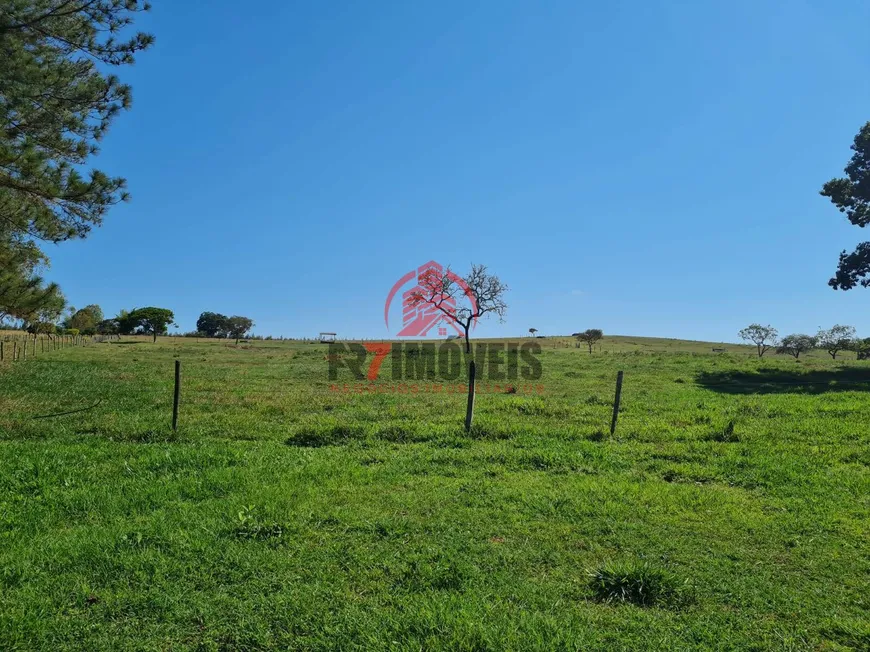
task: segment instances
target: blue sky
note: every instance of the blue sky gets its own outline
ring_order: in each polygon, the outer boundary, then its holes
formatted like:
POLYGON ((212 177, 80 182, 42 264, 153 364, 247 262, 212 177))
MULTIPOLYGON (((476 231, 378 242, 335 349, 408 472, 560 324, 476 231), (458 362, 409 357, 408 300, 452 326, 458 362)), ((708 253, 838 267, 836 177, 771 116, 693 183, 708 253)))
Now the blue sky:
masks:
POLYGON ((127 178, 133 201, 115 209, 89 239, 48 247, 53 263, 49 273, 76 306, 97 302, 109 316, 121 308, 150 305, 173 308, 181 331, 192 330, 202 310, 251 316, 257 333, 304 337, 325 329, 349 337, 389 337, 382 315, 386 295, 398 277, 431 259, 464 271, 472 261, 486 264, 511 287, 506 323, 482 322, 479 336, 521 335, 530 327, 555 335, 597 326, 608 333, 732 341, 749 322, 772 323, 782 334, 848 322, 870 337, 870 290, 835 291, 827 287, 840 251, 868 238, 817 193, 823 182, 842 173, 855 132, 870 118, 870 50, 865 46, 870 7, 864 0, 701 3, 668 0, 628 2, 257 3, 255 11, 231 0, 202 3, 157 1, 138 26, 157 35, 156 45, 120 76, 134 88, 134 107, 113 124, 94 165, 127 178))

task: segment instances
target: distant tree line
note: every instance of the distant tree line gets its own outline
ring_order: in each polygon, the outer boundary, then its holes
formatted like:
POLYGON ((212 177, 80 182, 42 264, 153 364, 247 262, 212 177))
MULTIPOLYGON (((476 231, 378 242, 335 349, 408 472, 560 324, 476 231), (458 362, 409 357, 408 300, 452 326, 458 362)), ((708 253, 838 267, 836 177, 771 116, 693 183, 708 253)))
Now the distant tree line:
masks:
POLYGON ((751 342, 756 346, 758 357, 762 358, 769 349, 775 348, 777 354, 791 355, 797 360, 803 354, 818 349, 825 350, 834 360, 840 352, 848 351, 855 352, 859 360, 870 359, 870 338, 858 339, 854 326, 836 325, 829 329, 820 329, 816 335, 798 334, 791 334, 779 339, 776 328, 755 323, 739 331, 738 335, 744 340, 751 342))
POLYGON ((168 327, 174 323, 174 313, 169 309, 150 306, 131 310, 122 310, 113 318, 105 319, 101 307, 95 303, 80 309, 69 307, 66 318, 59 319, 60 315, 53 320, 37 318, 23 321, 21 327, 28 332, 35 334, 110 335, 151 335, 156 342, 156 336, 166 334, 168 327))
MULTIPOLYGON (((158 335, 166 335, 169 327, 174 325, 174 313, 170 309, 152 306, 122 310, 115 317, 105 318, 100 305, 91 304, 79 309, 70 306, 64 313, 63 307, 51 314, 34 315, 32 319, 20 321, 16 326, 33 334, 110 335, 114 336, 133 335, 150 335, 155 342, 158 335)), ((193 337, 230 338, 237 340, 254 337, 250 334, 255 322, 246 316, 227 316, 213 312, 202 312, 197 322, 197 330, 183 335, 193 337)))

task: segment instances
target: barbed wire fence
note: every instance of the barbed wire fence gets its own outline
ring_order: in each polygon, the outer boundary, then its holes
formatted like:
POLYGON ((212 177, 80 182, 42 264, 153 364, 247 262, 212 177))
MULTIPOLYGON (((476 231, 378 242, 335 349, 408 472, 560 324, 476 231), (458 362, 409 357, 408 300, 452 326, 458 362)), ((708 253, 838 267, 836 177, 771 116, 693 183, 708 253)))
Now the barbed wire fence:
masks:
MULTIPOLYGON (((165 411, 167 423, 174 432, 183 421, 182 402, 186 396, 198 402, 225 403, 228 395, 233 396, 233 390, 226 387, 205 388, 184 386, 182 360, 174 359, 174 376, 171 366, 145 375, 151 383, 160 383, 159 387, 142 387, 118 386, 118 392, 93 397, 77 391, 55 406, 22 418, 37 421, 81 414, 106 406, 147 406, 151 409, 165 411)), ((812 393, 851 388, 870 391, 870 368, 856 368, 852 376, 834 379, 831 375, 790 380, 782 378, 761 378, 754 380, 745 375, 729 378, 728 371, 718 374, 723 377, 720 381, 702 374, 692 382, 696 386, 705 389, 725 389, 728 393, 746 395, 781 392, 796 388, 812 393)), ((82 347, 109 340, 112 336, 27 336, 0 338, 0 348, 4 353, 4 362, 8 364, 37 360, 53 364, 64 364, 70 361, 63 358, 48 358, 49 353, 73 347, 82 347)), ((618 425, 622 399, 626 395, 630 397, 633 383, 632 373, 619 370, 614 379, 610 417, 610 435, 615 435, 618 425)), ((386 393, 393 394, 414 394, 419 392, 408 389, 384 391, 378 385, 359 383, 359 389, 352 383, 332 383, 325 381, 316 383, 327 391, 344 394, 386 393)), ((275 394, 274 390, 240 387, 239 403, 244 403, 245 397, 262 393, 275 394)), ((517 389, 509 382, 496 385, 496 392, 483 386, 479 393, 516 393, 517 389)), ((249 361, 231 361, 223 365, 250 365, 249 361)), ((461 385, 457 393, 465 393, 465 385, 461 385)), ((420 393, 435 393, 431 388, 420 393)), ((602 385, 601 391, 610 392, 602 385)), ((193 376, 201 381, 198 373, 193 376)), ((678 378, 675 382, 685 382, 678 378)))

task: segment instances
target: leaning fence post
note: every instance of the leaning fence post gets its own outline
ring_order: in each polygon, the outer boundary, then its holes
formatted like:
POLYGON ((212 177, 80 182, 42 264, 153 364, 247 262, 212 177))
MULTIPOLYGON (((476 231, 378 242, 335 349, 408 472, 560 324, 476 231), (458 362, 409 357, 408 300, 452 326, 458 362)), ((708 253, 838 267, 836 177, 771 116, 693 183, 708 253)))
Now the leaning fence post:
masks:
POLYGON ((617 377, 615 397, 614 400, 612 420, 610 430, 611 437, 613 436, 616 429, 621 397, 621 394, 624 371, 618 371, 617 377))
POLYGON ((172 426, 173 431, 177 430, 178 411, 180 394, 180 371, 181 365, 180 360, 175 359, 175 379, 173 403, 172 426))

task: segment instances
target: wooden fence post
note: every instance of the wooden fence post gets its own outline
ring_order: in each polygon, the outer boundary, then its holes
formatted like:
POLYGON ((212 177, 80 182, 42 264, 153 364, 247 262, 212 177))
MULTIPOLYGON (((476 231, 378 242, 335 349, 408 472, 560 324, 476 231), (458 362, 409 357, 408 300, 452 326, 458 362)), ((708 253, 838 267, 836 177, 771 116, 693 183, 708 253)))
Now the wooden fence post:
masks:
POLYGON ((172 425, 172 430, 176 432, 177 428, 178 413, 180 394, 180 373, 181 365, 180 360, 175 359, 175 380, 173 404, 172 425))
POLYGON ((17 341, 13 341, 13 348, 12 361, 15 362, 17 357, 17 341))
POLYGON ((616 429, 621 397, 621 393, 624 373, 623 371, 618 371, 617 377, 615 398, 614 400, 612 420, 610 430, 611 436, 613 436, 616 429))
POLYGON ((475 395, 475 386, 476 368, 474 360, 471 360, 469 366, 469 392, 467 402, 465 425, 465 431, 470 432, 473 418, 475 395))

